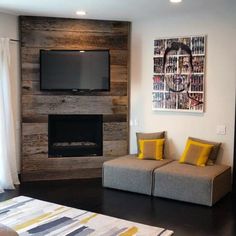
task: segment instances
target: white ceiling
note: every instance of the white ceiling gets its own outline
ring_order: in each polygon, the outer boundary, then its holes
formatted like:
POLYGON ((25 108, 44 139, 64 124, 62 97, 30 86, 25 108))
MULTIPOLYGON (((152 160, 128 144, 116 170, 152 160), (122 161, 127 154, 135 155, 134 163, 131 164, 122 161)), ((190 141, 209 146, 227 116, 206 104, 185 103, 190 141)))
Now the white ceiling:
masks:
POLYGON ((172 4, 167 0, 0 0, 0 12, 3 12, 18 15, 35 15, 42 16, 61 17, 76 18, 118 20, 126 20, 131 21, 136 20, 140 20, 151 17, 163 17, 177 14, 190 13, 195 13, 199 11, 205 11, 215 13, 217 13, 226 9, 231 9, 231 4, 235 6, 236 0, 185 0, 180 4, 172 4), (87 16, 79 17, 74 13, 78 10, 84 10, 87 12, 87 16))

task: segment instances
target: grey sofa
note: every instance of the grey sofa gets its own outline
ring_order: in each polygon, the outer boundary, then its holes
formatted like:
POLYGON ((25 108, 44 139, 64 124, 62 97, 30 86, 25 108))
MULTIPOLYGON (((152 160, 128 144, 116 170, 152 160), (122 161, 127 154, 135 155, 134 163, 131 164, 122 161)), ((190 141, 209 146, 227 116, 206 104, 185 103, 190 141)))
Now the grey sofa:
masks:
POLYGON ((134 155, 129 155, 108 161, 103 164, 103 186, 105 187, 140 193, 150 195, 178 200, 205 205, 211 206, 228 193, 231 189, 231 168, 228 166, 215 164, 214 166, 199 167, 187 164, 181 164, 177 161, 166 159, 160 161, 150 160, 140 160, 134 155))
POLYGON ((145 160, 145 161, 137 159, 135 155, 128 155, 122 157, 111 160, 104 162, 103 167, 103 186, 106 187, 135 192, 150 195, 152 194, 153 180, 153 173, 156 168, 163 166, 172 161, 171 160, 165 159, 162 161, 145 160))
POLYGON ((210 206, 214 204, 230 191, 231 191, 231 169, 229 166, 221 165, 216 164, 211 166, 199 167, 187 164, 181 164, 177 161, 173 161, 167 165, 159 168, 155 169, 154 173, 153 192, 153 196, 163 197, 178 200, 200 204, 210 206))

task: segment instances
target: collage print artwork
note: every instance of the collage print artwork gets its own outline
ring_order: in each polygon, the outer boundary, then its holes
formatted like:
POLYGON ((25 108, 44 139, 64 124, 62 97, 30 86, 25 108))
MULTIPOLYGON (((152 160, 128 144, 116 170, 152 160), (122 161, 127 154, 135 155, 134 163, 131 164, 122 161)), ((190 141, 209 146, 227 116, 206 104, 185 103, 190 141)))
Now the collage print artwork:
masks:
POLYGON ((204 112, 204 94, 205 72, 205 54, 206 36, 191 36, 189 37, 182 37, 159 39, 154 40, 153 75, 153 82, 152 109, 159 111, 174 111, 197 112, 204 112))

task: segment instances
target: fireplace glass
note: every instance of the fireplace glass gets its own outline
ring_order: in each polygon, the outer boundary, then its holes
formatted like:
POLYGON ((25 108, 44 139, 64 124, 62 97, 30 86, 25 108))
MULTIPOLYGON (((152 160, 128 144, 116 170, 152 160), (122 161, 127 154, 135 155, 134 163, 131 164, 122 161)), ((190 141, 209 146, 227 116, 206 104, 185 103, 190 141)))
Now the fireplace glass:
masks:
POLYGON ((102 115, 49 115, 48 120, 48 150, 49 157, 70 157, 93 156, 103 156, 103 119, 102 115))

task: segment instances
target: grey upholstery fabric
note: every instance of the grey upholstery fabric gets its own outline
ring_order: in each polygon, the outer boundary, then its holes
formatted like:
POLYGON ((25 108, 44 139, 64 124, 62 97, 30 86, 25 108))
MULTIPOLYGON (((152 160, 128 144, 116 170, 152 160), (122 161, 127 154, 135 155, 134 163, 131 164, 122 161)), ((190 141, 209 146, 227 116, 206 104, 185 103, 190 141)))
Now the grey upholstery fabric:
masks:
POLYGON ((160 161, 154 160, 141 160, 137 159, 136 155, 128 155, 119 158, 108 161, 103 164, 103 186, 106 187, 118 189, 123 190, 151 195, 152 193, 152 183, 153 173, 154 169, 164 165, 172 161, 172 160, 165 159, 160 161))
POLYGON ((17 232, 16 232, 12 229, 4 225, 0 224, 0 236, 18 236, 17 232))
POLYGON ((154 186, 153 195, 155 196, 168 198, 173 199, 205 205, 211 206, 222 197, 231 190, 231 167, 223 165, 219 165, 200 167, 195 166, 186 164, 181 164, 177 161, 173 161, 167 165, 159 168, 154 171, 154 186))

